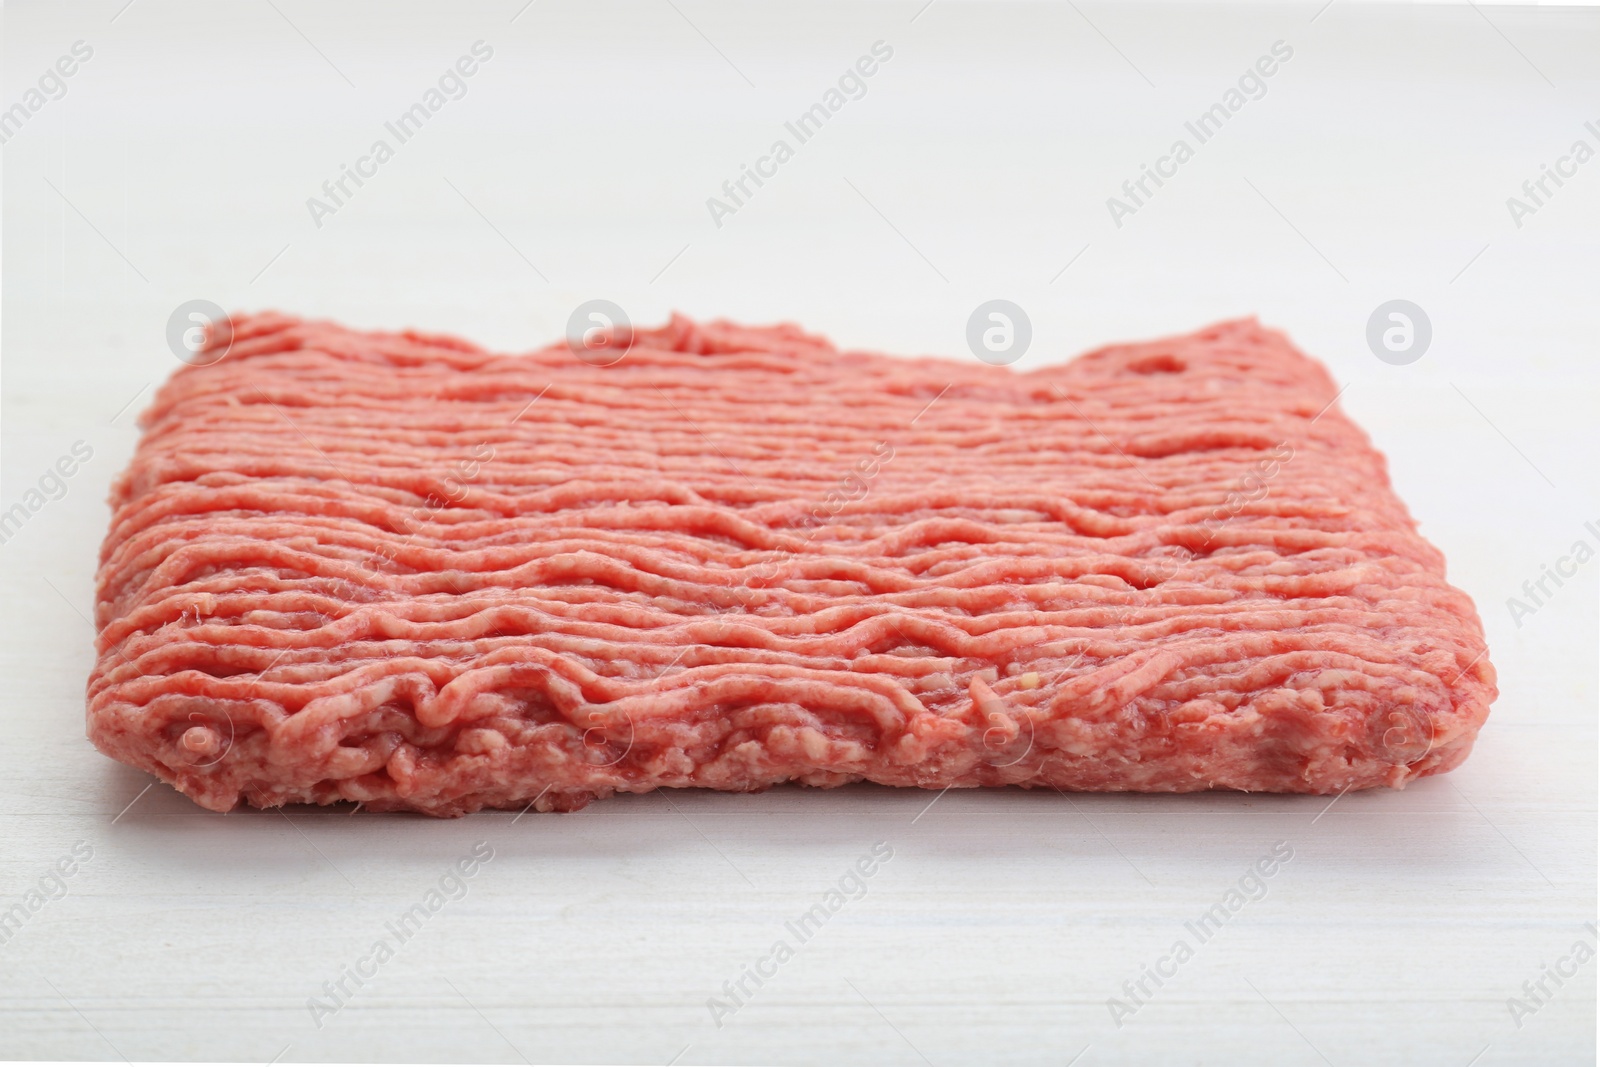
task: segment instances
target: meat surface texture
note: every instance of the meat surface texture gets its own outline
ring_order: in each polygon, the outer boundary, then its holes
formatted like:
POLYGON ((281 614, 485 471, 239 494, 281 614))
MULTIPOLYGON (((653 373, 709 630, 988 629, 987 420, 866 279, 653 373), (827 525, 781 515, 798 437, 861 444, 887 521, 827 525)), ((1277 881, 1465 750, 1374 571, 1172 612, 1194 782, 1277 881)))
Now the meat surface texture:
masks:
POLYGON ((1215 789, 1334 794, 1451 770, 1465 758, 1497 692, 1479 619, 1390 487, 1384 459, 1339 408, 1330 375, 1278 333, 1245 319, 1164 340, 1108 347, 1027 374, 970 361, 849 353, 796 329, 673 320, 579 359, 567 345, 504 356, 446 336, 363 332, 272 314, 238 317, 224 358, 180 369, 155 397, 135 459, 115 483, 97 584, 98 659, 88 686, 88 736, 109 756, 154 773, 209 809, 358 800, 368 808, 456 816, 483 808, 570 810, 615 793, 684 786, 751 792, 781 783, 1169 792, 1215 789))

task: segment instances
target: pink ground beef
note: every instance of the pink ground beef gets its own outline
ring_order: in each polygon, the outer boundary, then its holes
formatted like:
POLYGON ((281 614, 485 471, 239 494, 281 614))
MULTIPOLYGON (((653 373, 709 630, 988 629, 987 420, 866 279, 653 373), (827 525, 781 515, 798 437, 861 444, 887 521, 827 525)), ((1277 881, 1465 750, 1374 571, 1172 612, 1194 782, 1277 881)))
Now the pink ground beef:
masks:
POLYGON ((1342 792, 1448 771, 1465 758, 1497 692, 1477 615, 1390 487, 1383 458, 1338 408, 1330 376, 1277 333, 1243 320, 1155 342, 1115 346, 1027 374, 979 363, 843 352, 792 327, 752 328, 674 318, 607 367, 560 346, 503 356, 448 337, 371 333, 267 314, 239 318, 225 359, 176 372, 145 416, 138 454, 116 484, 97 583, 98 660, 88 686, 88 736, 109 756, 153 772, 210 809, 344 801, 451 817, 486 807, 572 810, 596 798, 669 786, 752 791, 790 780, 825 787, 863 780, 928 789, 1015 784, 1073 790, 1342 792))

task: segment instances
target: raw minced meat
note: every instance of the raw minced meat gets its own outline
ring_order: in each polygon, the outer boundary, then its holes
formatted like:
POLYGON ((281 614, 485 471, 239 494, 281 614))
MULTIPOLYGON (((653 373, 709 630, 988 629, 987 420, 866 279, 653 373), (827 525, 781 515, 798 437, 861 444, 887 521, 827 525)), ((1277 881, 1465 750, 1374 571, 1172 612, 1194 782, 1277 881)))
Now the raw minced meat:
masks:
POLYGON ((88 735, 108 755, 155 773, 210 809, 361 800, 367 808, 457 815, 486 807, 572 810, 599 796, 676 786, 751 791, 789 780, 825 787, 863 780, 924 788, 1017 785, 1073 790, 1342 792, 1450 770, 1464 759, 1496 693, 1478 616, 1390 488, 1383 458, 1339 409, 1330 376, 1277 333, 1242 320, 1185 336, 1107 348, 1027 374, 977 363, 844 352, 799 330, 687 321, 636 333, 622 359, 577 359, 564 343, 527 355, 499 355, 448 337, 363 332, 266 313, 237 319, 225 358, 179 370, 156 396, 134 461, 117 482, 97 581, 98 660, 89 684, 88 735))

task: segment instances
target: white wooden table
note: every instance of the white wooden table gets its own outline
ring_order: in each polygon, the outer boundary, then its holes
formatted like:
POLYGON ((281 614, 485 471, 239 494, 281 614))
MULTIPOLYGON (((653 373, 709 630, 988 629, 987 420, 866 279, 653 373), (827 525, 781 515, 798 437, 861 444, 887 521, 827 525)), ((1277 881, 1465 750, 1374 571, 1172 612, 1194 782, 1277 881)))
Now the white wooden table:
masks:
POLYGON ((1599 523, 1595 277, 1600 276, 1600 161, 1586 162, 1517 227, 1505 202, 1600 120, 1600 15, 1591 10, 1275 6, 1130 8, 903 2, 842 6, 486 2, 439 9, 357 7, 110 1, 7 7, 5 106, 82 39, 94 52, 5 144, 3 509, 18 503, 79 440, 94 453, 0 545, 5 696, 0 706, 0 910, 16 904, 78 846, 92 855, 0 945, 0 1058, 842 1064, 1583 1064, 1595 1061, 1595 962, 1584 963, 1526 1019, 1506 1003, 1568 954, 1596 913, 1597 574, 1592 560, 1519 621, 1505 603, 1599 523), (997 295, 1026 307, 1036 336, 1024 365, 1247 313, 1284 328, 1349 384, 1342 403, 1390 456, 1395 483, 1484 616, 1503 692, 1468 764, 1408 790, 1328 799, 1225 795, 1170 797, 839 790, 619 798, 570 816, 492 814, 455 821, 310 811, 211 813, 92 750, 81 735, 92 582, 108 484, 133 450, 136 412, 175 363, 163 337, 169 313, 188 299, 459 333, 507 349, 551 341, 579 302, 602 295, 651 323, 669 312, 800 323, 854 346, 961 357, 971 308, 997 295), (719 229, 704 204, 881 39, 894 56, 719 229), (1280 39, 1294 56, 1118 229, 1105 204, 1280 39), (466 86, 317 228, 306 205, 480 38, 494 50, 466 86), (492 860, 328 1016, 307 1007, 480 840, 492 860), (1432 349, 1407 367, 1380 363, 1363 341, 1368 314, 1393 297, 1416 301, 1433 322, 1432 349), (1279 841, 1293 857, 1204 945, 1185 931, 1279 841), (893 855, 802 944, 787 928, 880 841, 893 855), (1196 950, 1126 1018, 1107 1007, 1186 935, 1196 950), (757 963, 768 973, 732 1013, 707 1004, 757 963), (794 957, 762 963, 784 937, 794 957))

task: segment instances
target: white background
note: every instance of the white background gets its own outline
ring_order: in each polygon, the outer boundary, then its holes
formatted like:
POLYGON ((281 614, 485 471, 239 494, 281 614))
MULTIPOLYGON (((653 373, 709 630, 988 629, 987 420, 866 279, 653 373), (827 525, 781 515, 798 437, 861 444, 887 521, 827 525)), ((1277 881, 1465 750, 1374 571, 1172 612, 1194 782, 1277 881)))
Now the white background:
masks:
POLYGON ((1518 1028, 1506 1003, 1582 937, 1595 912, 1597 559, 1517 627, 1505 603, 1600 520, 1596 442, 1600 160, 1591 161, 1519 228, 1505 202, 1600 120, 1600 11, 1495 7, 1003 5, 913 0, 845 5, 520 1, 418 7, 104 0, 93 4, 7 4, 3 107, 80 38, 95 54, 4 150, 4 508, 80 439, 95 456, 1 550, 5 631, 0 646, 0 910, 11 905, 79 840, 95 855, 0 951, 0 1057, 833 1064, 1574 1064, 1595 1062, 1595 962, 1518 1028), (1283 328, 1349 385, 1342 404, 1390 457, 1396 487, 1482 611, 1503 692, 1466 766, 1408 789, 1327 799, 1234 795, 1073 797, 1018 791, 933 795, 873 788, 616 798, 570 816, 488 814, 455 821, 306 810, 215 815, 94 751, 81 736, 93 573, 109 481, 130 457, 149 388, 177 366, 163 339, 167 317, 184 300, 452 332, 511 351, 550 343, 579 301, 606 296, 651 325, 669 313, 800 323, 845 345, 965 358, 965 317, 982 300, 1005 296, 1029 310, 1036 338, 1023 366, 1244 314, 1283 328), (305 1004, 480 839, 496 857, 339 1015, 317 1030, 305 1004), (822 132, 719 229, 704 203, 880 38, 895 55, 822 132), (1230 925, 1119 1030, 1105 1003, 1279 840, 1295 857, 1230 925), (314 227, 305 203, 480 38, 494 59, 335 216, 314 227), (1117 229, 1104 203, 1280 39, 1295 55, 1148 204, 1117 229), (895 858, 720 1030, 705 1005, 878 840, 895 858), (1409 367, 1380 363, 1362 340, 1369 313, 1396 296, 1421 304, 1435 327, 1431 350, 1409 367))

